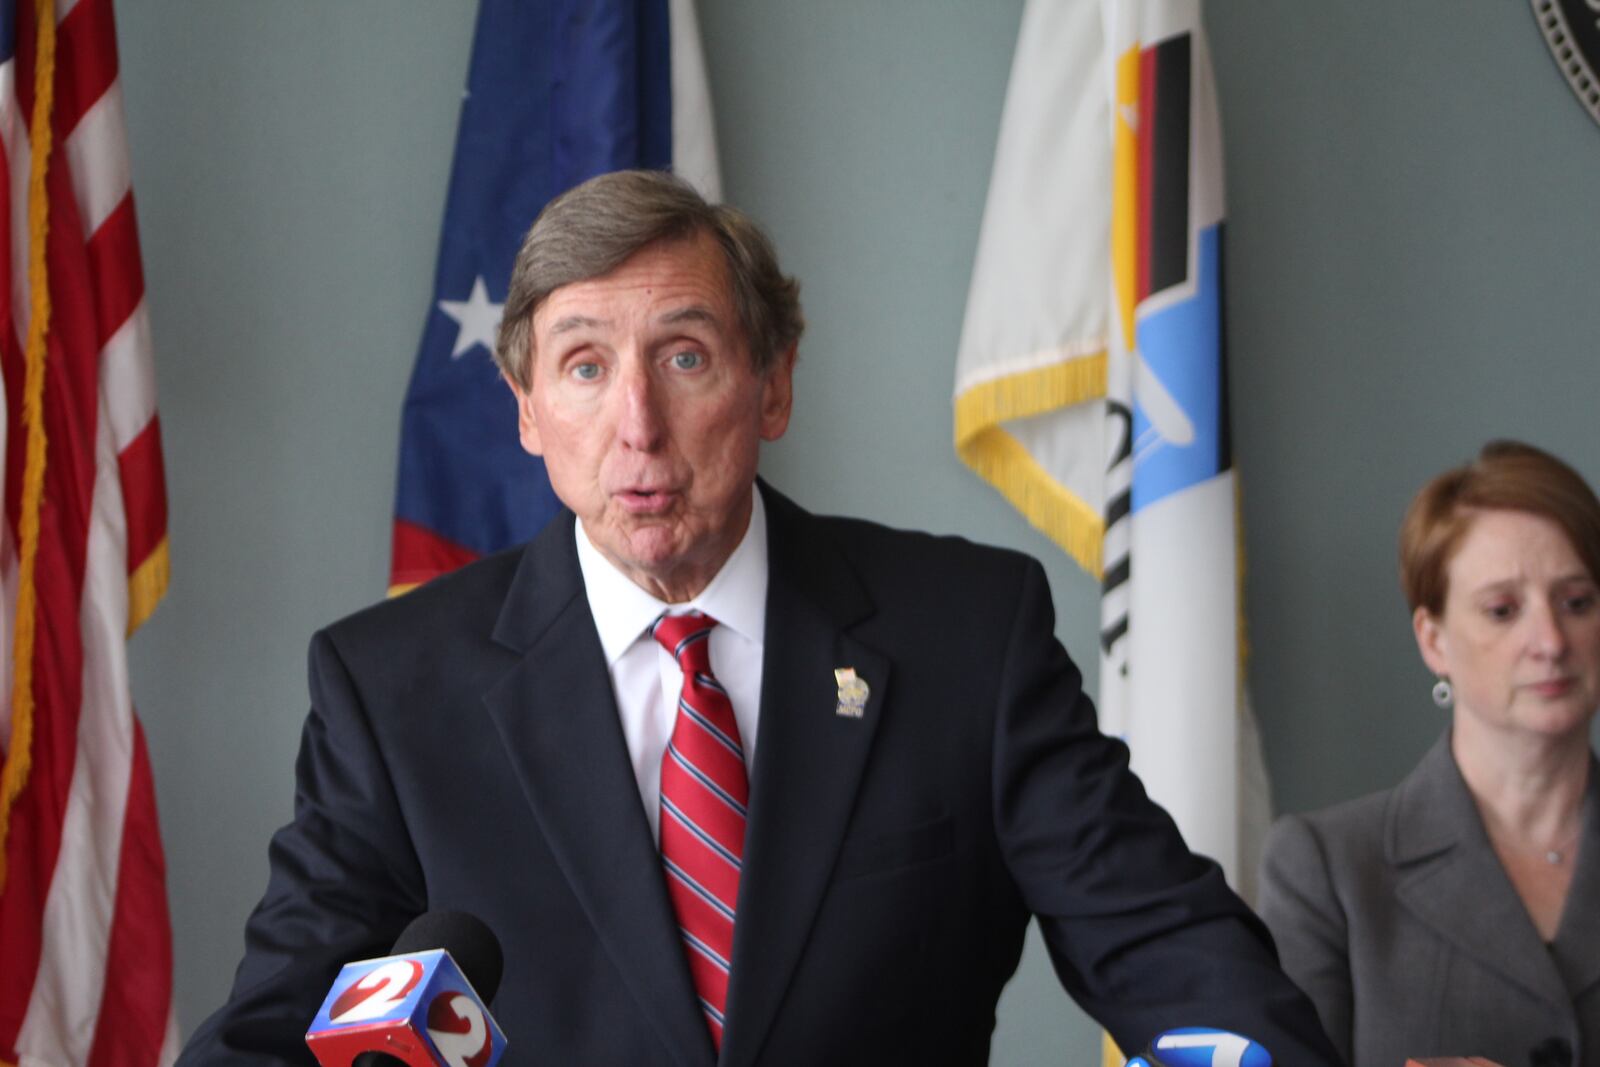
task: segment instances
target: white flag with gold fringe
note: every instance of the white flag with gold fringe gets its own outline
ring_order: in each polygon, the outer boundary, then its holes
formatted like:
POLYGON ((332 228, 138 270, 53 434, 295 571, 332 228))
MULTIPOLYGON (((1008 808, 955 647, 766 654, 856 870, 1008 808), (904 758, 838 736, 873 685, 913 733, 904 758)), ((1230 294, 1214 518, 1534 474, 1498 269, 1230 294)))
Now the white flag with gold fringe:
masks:
POLYGON ((1221 138, 1209 54, 1197 0, 1106 0, 1101 4, 1030 0, 1025 9, 1008 91, 959 351, 954 402, 956 448, 962 459, 1103 584, 1100 703, 1103 728, 1129 742, 1135 768, 1156 800, 1172 813, 1191 847, 1220 861, 1236 890, 1252 895, 1258 843, 1271 814, 1259 743, 1244 691, 1236 490, 1232 463, 1222 311, 1223 208, 1221 138))

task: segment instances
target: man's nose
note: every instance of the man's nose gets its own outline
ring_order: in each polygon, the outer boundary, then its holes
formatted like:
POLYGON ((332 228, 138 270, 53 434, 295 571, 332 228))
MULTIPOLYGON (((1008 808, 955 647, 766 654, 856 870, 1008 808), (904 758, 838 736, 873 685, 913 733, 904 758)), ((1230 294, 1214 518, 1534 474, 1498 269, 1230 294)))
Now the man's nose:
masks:
POLYGON ((658 384, 650 373, 648 368, 635 361, 629 361, 622 370, 619 391, 618 436, 628 447, 641 451, 652 451, 659 447, 663 439, 665 426, 658 384))

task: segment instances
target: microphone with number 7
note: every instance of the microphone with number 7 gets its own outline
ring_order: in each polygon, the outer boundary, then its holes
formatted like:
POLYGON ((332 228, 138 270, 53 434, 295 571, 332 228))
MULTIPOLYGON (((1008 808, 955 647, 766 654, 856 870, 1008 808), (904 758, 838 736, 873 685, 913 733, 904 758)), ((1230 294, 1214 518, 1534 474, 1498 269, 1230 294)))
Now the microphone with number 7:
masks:
POLYGON ((1183 1027, 1158 1034, 1144 1054, 1135 1056, 1127 1061, 1124 1067, 1272 1067, 1273 1059, 1264 1047, 1252 1040, 1232 1032, 1211 1028, 1183 1027))
POLYGON ((346 964, 333 984, 305 1039, 322 1067, 494 1067, 504 1051, 507 1041, 485 1006, 497 990, 502 972, 502 953, 496 936, 478 918, 462 912, 433 911, 416 918, 400 935, 390 956, 346 964))

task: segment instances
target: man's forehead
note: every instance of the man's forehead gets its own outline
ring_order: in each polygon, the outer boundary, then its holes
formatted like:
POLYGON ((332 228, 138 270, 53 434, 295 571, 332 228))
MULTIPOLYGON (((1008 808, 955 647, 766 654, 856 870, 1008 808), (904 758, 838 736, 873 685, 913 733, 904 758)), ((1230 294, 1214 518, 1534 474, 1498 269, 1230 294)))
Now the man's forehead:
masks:
POLYGON ((731 302, 732 296, 728 268, 721 249, 709 234, 698 233, 693 236, 653 242, 637 250, 607 273, 577 280, 558 286, 549 293, 542 306, 586 302, 589 298, 612 299, 650 294, 660 299, 681 299, 708 306, 731 302))

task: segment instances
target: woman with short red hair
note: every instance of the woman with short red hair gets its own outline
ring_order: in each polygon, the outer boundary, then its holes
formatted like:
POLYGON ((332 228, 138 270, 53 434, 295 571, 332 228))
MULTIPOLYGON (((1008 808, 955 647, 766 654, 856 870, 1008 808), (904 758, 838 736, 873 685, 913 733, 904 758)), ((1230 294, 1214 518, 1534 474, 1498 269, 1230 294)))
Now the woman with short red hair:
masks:
POLYGON ((1329 1035, 1354 1067, 1391 1067, 1411 1056, 1480 1055, 1511 1067, 1566 1067, 1600 1063, 1600 804, 1589 728, 1600 701, 1600 504, 1582 478, 1561 460, 1527 444, 1496 440, 1475 461, 1435 477, 1413 500, 1400 530, 1400 574, 1420 655, 1437 679, 1431 697, 1451 718, 1439 741, 1398 787, 1309 815, 1284 817, 1272 830, 1264 853, 1261 910, 1278 943, 1285 968, 1313 998, 1329 1035))

